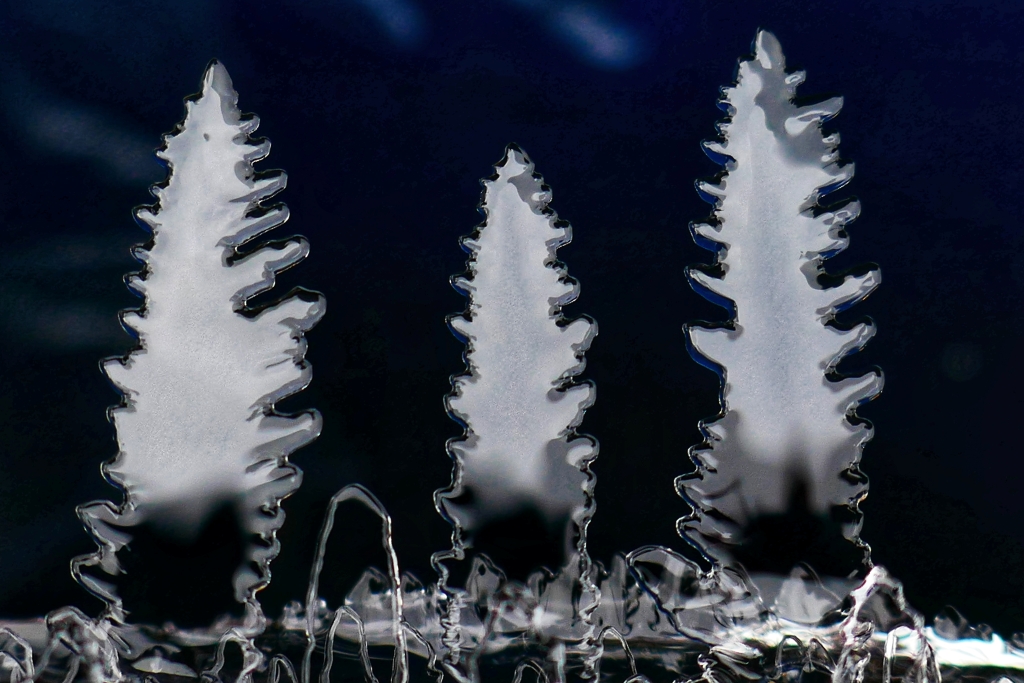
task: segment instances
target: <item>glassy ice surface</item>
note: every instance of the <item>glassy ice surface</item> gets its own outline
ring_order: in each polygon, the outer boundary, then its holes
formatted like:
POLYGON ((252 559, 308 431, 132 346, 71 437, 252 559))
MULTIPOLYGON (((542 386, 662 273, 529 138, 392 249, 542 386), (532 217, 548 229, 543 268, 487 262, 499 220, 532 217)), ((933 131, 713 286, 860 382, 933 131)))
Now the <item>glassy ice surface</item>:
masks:
POLYGON ((434 502, 454 528, 452 547, 435 555, 436 578, 402 574, 388 513, 370 490, 351 484, 334 495, 320 533, 308 589, 271 622, 264 618, 255 595, 267 582, 281 522, 280 501, 300 484, 287 456, 319 433, 317 414, 278 415, 274 404, 309 383, 302 336, 324 313, 320 295, 305 293, 253 310, 250 298, 273 287, 275 274, 301 260, 309 249, 301 237, 255 246, 255 238, 285 222, 285 209, 261 204, 284 187, 284 174, 254 175, 252 163, 266 156, 269 144, 249 139, 257 120, 240 115, 226 70, 214 62, 180 126, 160 153, 172 170, 154 208, 139 213, 154 239, 137 252, 146 269, 129 281, 145 304, 124 317, 140 348, 103 366, 126 396, 113 413, 120 451, 104 472, 125 491, 123 505, 101 502, 81 507, 81 517, 101 548, 73 565, 81 585, 106 600, 107 609, 95 619, 70 606, 30 622, 0 622, 0 681, 311 681, 353 680, 558 681, 865 681, 1024 681, 1024 635, 1003 638, 947 609, 929 624, 905 599, 900 581, 868 559, 859 575, 823 576, 802 563, 781 574, 751 574, 734 558, 751 520, 784 512, 796 501, 812 516, 838 508, 853 512, 842 542, 857 547, 857 505, 867 491, 857 463, 869 430, 850 421, 856 406, 879 392, 880 377, 836 378, 836 363, 868 341, 870 326, 844 331, 831 324, 836 313, 862 299, 879 283, 875 269, 832 285, 821 263, 846 245, 843 227, 856 216, 857 206, 819 209, 817 200, 849 179, 853 169, 836 163, 837 136, 822 137, 820 124, 838 111, 838 100, 803 107, 793 103, 802 74, 787 73, 779 42, 762 30, 755 39, 755 55, 740 62, 737 83, 724 91, 729 120, 720 126, 723 139, 706 147, 727 169, 719 185, 699 188, 716 206, 711 224, 694 226, 695 237, 717 251, 716 269, 690 271, 694 285, 735 312, 728 325, 687 327, 695 355, 723 373, 722 416, 703 427, 709 442, 691 453, 699 468, 679 486, 697 510, 679 529, 715 562, 706 569, 669 547, 649 546, 616 556, 606 568, 587 556, 586 530, 593 517, 595 440, 575 433, 594 398, 594 387, 577 379, 597 324, 561 316, 579 291, 554 253, 569 240, 569 228, 549 210, 550 195, 523 151, 511 146, 485 186, 485 224, 463 244, 470 255, 468 273, 453 283, 469 297, 468 309, 449 323, 466 343, 466 372, 455 378, 447 406, 466 432, 447 446, 455 464, 452 483, 434 502), (203 630, 134 623, 101 573, 116 574, 135 527, 144 523, 188 539, 214 507, 235 504, 246 529, 265 540, 235 577, 236 597, 248 607, 244 623, 226 617, 203 630), (553 572, 541 568, 517 582, 472 545, 480 528, 527 508, 565 532, 565 562, 553 572), (340 503, 360 502, 378 516, 386 567, 368 567, 338 606, 320 595, 325 555, 340 503), (456 563, 468 568, 452 581, 456 563))
POLYGON ((312 370, 303 360, 305 345, 301 335, 318 321, 325 307, 320 295, 292 296, 255 311, 246 305, 252 297, 273 288, 276 273, 297 263, 308 254, 308 244, 302 237, 254 247, 253 240, 287 221, 287 208, 261 204, 285 188, 284 173, 256 174, 252 165, 269 153, 269 142, 250 139, 259 119, 241 115, 227 69, 215 61, 205 73, 201 94, 186 103, 186 117, 158 154, 171 168, 167 183, 154 189, 158 204, 138 211, 136 217, 152 231, 152 241, 133 252, 145 268, 127 282, 143 299, 142 308, 122 314, 123 325, 138 337, 138 348, 126 358, 105 361, 103 370, 124 395, 123 404, 111 411, 120 452, 104 468, 104 474, 126 493, 121 506, 102 501, 81 507, 80 515, 101 546, 98 555, 77 560, 85 584, 110 603, 116 615, 121 608, 110 587, 87 571, 97 565, 110 575, 118 571, 117 551, 131 538, 128 529, 144 522, 186 540, 196 534, 216 506, 236 505, 244 530, 264 538, 266 546, 250 548, 250 559, 260 572, 242 566, 234 579, 237 600, 250 602, 277 550, 273 535, 284 519, 278 503, 298 487, 301 473, 287 461, 289 453, 318 436, 321 421, 315 412, 288 417, 275 413, 275 403, 307 386, 312 370))

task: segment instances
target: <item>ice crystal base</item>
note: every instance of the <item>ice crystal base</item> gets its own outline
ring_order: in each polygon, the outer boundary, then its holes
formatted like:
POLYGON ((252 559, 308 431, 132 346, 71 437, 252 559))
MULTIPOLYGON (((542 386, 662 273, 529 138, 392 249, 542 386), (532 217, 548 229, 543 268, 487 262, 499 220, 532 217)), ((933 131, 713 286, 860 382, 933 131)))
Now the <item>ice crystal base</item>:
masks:
POLYGON ((435 587, 404 574, 400 580, 398 615, 395 619, 395 591, 386 573, 369 568, 338 609, 330 610, 322 599, 288 604, 284 613, 251 642, 232 631, 243 624, 224 621, 210 629, 187 631, 167 626, 115 625, 66 608, 38 621, 0 624, 0 670, 5 681, 180 681, 187 678, 215 681, 282 681, 432 680, 444 674, 460 681, 459 669, 480 681, 544 680, 551 681, 593 680, 615 682, 783 680, 894 681, 1021 680, 1024 676, 1024 636, 1005 640, 984 626, 971 627, 952 611, 939 616, 930 628, 904 598, 901 584, 877 566, 845 595, 832 590, 849 581, 820 579, 804 569, 786 577, 747 577, 739 570, 705 572, 665 548, 647 548, 594 571, 601 590, 594 638, 581 638, 563 603, 567 585, 556 576, 538 574, 525 583, 507 582, 492 568, 481 569, 477 589, 460 609, 466 617, 459 668, 443 662, 436 656, 443 648, 442 610, 435 587), (774 586, 769 593, 759 592, 754 583, 774 586), (396 647, 396 632, 407 637, 396 647), (310 668, 302 673, 308 651, 310 668))

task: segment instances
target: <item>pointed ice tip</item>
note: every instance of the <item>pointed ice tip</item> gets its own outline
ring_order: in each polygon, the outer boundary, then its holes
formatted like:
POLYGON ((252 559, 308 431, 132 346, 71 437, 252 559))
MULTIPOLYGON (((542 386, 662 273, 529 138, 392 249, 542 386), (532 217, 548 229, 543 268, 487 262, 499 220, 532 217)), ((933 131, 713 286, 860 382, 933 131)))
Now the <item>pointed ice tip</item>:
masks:
POLYGON ((498 175, 510 176, 508 177, 519 175, 524 171, 531 167, 531 162, 525 152, 516 143, 511 143, 506 146, 505 154, 503 158, 496 167, 498 175))
POLYGON ((777 38, 770 32, 761 28, 757 34, 755 40, 755 57, 764 69, 784 69, 785 65, 785 58, 780 44, 777 38))
POLYGON ((229 74, 223 64, 214 58, 209 64, 204 74, 202 96, 207 95, 212 89, 222 96, 230 98, 236 94, 229 74))

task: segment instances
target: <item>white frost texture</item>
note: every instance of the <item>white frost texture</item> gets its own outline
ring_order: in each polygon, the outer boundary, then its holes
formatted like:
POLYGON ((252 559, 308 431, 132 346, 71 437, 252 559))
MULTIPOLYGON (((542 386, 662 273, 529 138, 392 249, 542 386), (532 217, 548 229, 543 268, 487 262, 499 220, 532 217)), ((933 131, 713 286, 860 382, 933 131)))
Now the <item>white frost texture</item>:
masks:
MULTIPOLYGON (((134 252, 145 268, 127 283, 145 299, 142 308, 122 313, 123 324, 138 336, 138 347, 126 358, 105 361, 103 369, 125 397, 111 412, 120 452, 104 468, 104 475, 126 491, 124 504, 118 508, 105 501, 82 506, 79 514, 102 546, 99 555, 79 560, 79 566, 99 564, 110 574, 119 571, 114 553, 130 539, 116 529, 146 522, 184 539, 196 536, 216 506, 234 505, 247 532, 261 535, 267 545, 252 549, 250 559, 263 570, 278 550, 274 534, 284 520, 279 502, 298 488, 302 473, 288 462, 288 455, 320 434, 320 417, 314 410, 289 417, 275 413, 276 402, 307 387, 312 373, 305 361, 303 333, 314 325, 325 311, 322 296, 307 291, 254 311, 246 306, 250 298, 273 287, 276 274, 305 258, 309 244, 301 237, 255 246, 251 241, 288 220, 285 206, 260 204, 285 188, 285 173, 255 174, 252 164, 269 154, 269 142, 248 137, 259 126, 257 117, 241 115, 227 70, 214 61, 205 73, 201 94, 186 102, 186 117, 157 154, 170 167, 169 181, 153 190, 158 204, 137 211, 137 218, 152 230, 152 241, 134 252)), ((263 578, 243 567, 235 577, 236 598, 248 600, 263 578)), ((86 577, 87 585, 103 596, 108 589, 86 577)))
POLYGON ((469 297, 467 313, 449 318, 450 327, 466 341, 467 374, 455 377, 447 405, 452 416, 466 425, 465 436, 448 444, 457 467, 452 489, 439 493, 439 507, 459 529, 470 531, 489 521, 533 508, 552 525, 572 517, 579 525, 589 504, 593 478, 586 466, 596 457, 597 442, 574 432, 594 398, 594 386, 573 380, 584 369, 584 354, 597 332, 597 324, 583 317, 568 322, 560 310, 578 297, 579 287, 556 259, 556 250, 571 241, 570 227, 547 208, 552 196, 523 151, 511 145, 491 178, 483 182, 485 223, 461 243, 470 256, 467 275, 453 279, 453 285, 469 297), (467 493, 472 494, 466 502, 454 500, 467 493))
MULTIPOLYGON (((689 269, 691 284, 710 299, 735 310, 735 317, 723 327, 687 326, 688 340, 696 357, 710 362, 722 370, 721 415, 701 428, 708 442, 690 451, 698 471, 677 481, 677 487, 696 512, 680 521, 680 532, 714 555, 713 546, 739 542, 742 527, 756 516, 782 513, 794 502, 819 515, 843 506, 859 520, 857 506, 866 493, 866 480, 858 467, 863 446, 872 434, 869 425, 850 422, 858 405, 878 395, 883 381, 876 371, 859 377, 839 378, 835 367, 843 357, 862 348, 873 334, 873 325, 864 322, 846 330, 834 325, 835 314, 865 298, 881 282, 877 268, 858 276, 848 275, 836 286, 822 285, 823 261, 847 247, 845 226, 857 216, 860 207, 853 199, 840 206, 824 208, 818 203, 823 196, 845 185, 853 175, 853 165, 838 163, 838 135, 822 135, 821 124, 839 113, 841 97, 802 107, 794 103, 797 86, 805 79, 802 72, 787 73, 780 45, 771 33, 760 31, 755 42, 755 56, 739 63, 736 85, 723 89, 723 104, 729 118, 718 126, 721 140, 704 144, 706 151, 727 170, 718 184, 698 183, 698 192, 715 206, 711 221, 691 226, 696 240, 717 252, 716 269, 689 269)), ((852 540, 859 531, 859 522, 847 523, 844 532, 852 540)))

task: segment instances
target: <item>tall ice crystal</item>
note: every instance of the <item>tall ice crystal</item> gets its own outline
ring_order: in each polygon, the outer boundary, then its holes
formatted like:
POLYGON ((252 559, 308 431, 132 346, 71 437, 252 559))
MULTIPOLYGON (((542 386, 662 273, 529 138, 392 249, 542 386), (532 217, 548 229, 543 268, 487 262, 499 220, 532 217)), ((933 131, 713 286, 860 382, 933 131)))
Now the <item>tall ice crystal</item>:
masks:
POLYGON ((847 247, 846 225, 857 217, 860 205, 854 200, 823 209, 819 201, 851 180, 854 166, 838 162, 838 134, 822 135, 821 124, 839 113, 841 97, 802 107, 793 102, 804 72, 787 72, 780 44, 772 34, 762 30, 756 36, 754 57, 739 62, 737 84, 723 89, 722 105, 729 117, 717 126, 722 139, 704 144, 708 155, 726 168, 718 183, 698 182, 698 193, 715 206, 710 222, 690 226, 698 243, 716 252, 715 270, 689 269, 690 284, 709 299, 734 311, 732 320, 721 326, 688 325, 686 330, 694 357, 721 369, 721 415, 702 427, 707 442, 691 451, 697 472, 680 478, 676 486, 696 511, 680 521, 680 532, 714 558, 727 559, 729 546, 740 542, 743 527, 758 516, 782 513, 795 504, 821 516, 841 507, 850 513, 843 534, 854 541, 859 531, 859 503, 866 494, 866 479, 858 467, 862 449, 872 432, 867 424, 851 422, 856 407, 877 395, 883 383, 879 372, 841 379, 835 369, 841 358, 862 348, 873 334, 873 326, 864 322, 845 330, 833 324, 837 313, 865 298, 881 282, 877 268, 858 276, 848 275, 836 286, 823 285, 824 261, 847 247))
MULTIPOLYGON (((556 258, 556 251, 571 240, 571 228, 550 209, 551 193, 524 152, 511 144, 492 177, 483 181, 485 223, 460 243, 470 256, 466 275, 453 278, 453 285, 470 299, 466 313, 448 318, 452 330, 466 342, 466 373, 455 377, 447 403, 450 415, 465 426, 464 436, 448 443, 455 464, 451 488, 436 492, 436 508, 454 525, 452 550, 434 555, 448 605, 443 620, 444 661, 457 679, 478 680, 475 654, 463 659, 463 653, 484 651, 497 624, 476 623, 472 594, 488 577, 501 586, 505 577, 477 556, 465 589, 448 586, 445 559, 463 559, 476 531, 488 523, 531 512, 542 517, 550 528, 564 532, 564 564, 541 596, 533 616, 549 625, 544 636, 589 643, 594 631, 589 617, 598 603, 586 543, 586 529, 593 512, 594 476, 589 466, 597 455, 597 440, 576 433, 586 410, 594 402, 594 385, 575 380, 585 367, 584 354, 597 332, 597 324, 585 317, 567 321, 561 309, 577 299, 580 287, 556 258)), ((505 586, 509 594, 528 589, 505 586)))
POLYGON ((235 597, 258 613, 254 595, 269 579, 268 563, 279 552, 275 534, 284 520, 280 502, 298 488, 302 473, 288 461, 288 455, 320 434, 320 417, 314 410, 288 416, 275 412, 276 402, 305 388, 311 378, 303 336, 325 312, 322 296, 305 290, 263 307, 250 307, 249 299, 274 287, 275 275, 305 258, 309 244, 301 237, 257 245, 252 241, 288 220, 286 206, 262 204, 286 187, 285 173, 255 174, 252 164, 268 155, 270 143, 248 137, 259 126, 257 117, 241 114, 229 74, 217 61, 207 68, 200 94, 186 101, 186 120, 166 138, 158 155, 171 169, 166 183, 153 189, 158 204, 137 210, 137 219, 152 231, 152 241, 133 252, 145 268, 128 279, 128 286, 143 297, 143 307, 122 313, 123 325, 138 337, 138 346, 126 358, 106 360, 102 369, 123 394, 122 403, 110 411, 120 451, 103 469, 104 475, 124 491, 124 503, 94 502, 80 507, 79 514, 101 548, 96 554, 76 559, 74 570, 81 582, 118 612, 121 608, 110 585, 82 571, 97 564, 110 575, 120 571, 116 554, 131 538, 123 529, 146 522, 182 539, 194 537, 217 506, 233 505, 247 532, 261 537, 262 544, 250 547, 249 566, 238 569, 234 581, 235 597))
POLYGON ((448 444, 457 465, 452 489, 439 493, 439 507, 455 524, 457 533, 473 530, 486 522, 532 508, 552 523, 571 518, 582 524, 592 493, 592 475, 587 467, 597 454, 597 441, 574 433, 594 399, 594 386, 574 381, 585 365, 583 356, 597 332, 597 324, 585 317, 567 321, 560 310, 577 298, 580 288, 556 259, 556 250, 571 240, 571 228, 548 208, 551 195, 524 152, 511 145, 492 178, 483 181, 486 222, 461 244, 470 255, 467 274, 453 279, 454 286, 469 297, 468 311, 449 319, 450 326, 466 343, 467 373, 453 378, 453 392, 446 401, 451 415, 466 426, 465 436, 448 444), (471 492, 470 504, 455 500, 471 492))

